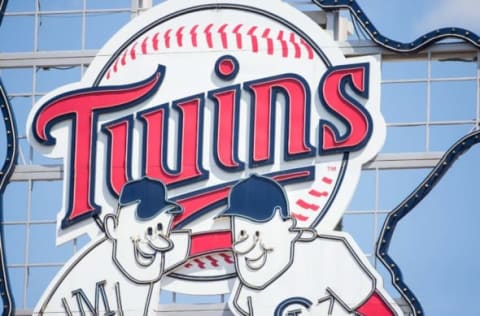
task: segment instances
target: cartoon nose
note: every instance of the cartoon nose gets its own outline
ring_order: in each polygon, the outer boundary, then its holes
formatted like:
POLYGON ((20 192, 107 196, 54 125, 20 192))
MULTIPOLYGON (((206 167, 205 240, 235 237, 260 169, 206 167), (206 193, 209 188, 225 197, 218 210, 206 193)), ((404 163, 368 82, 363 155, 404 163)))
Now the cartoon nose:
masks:
POLYGON ((154 249, 160 251, 165 251, 170 250, 173 246, 172 240, 169 238, 162 235, 157 235, 157 237, 152 239, 150 242, 151 242, 154 249))
POLYGON ((173 248, 173 243, 171 239, 159 232, 157 233, 152 235, 149 239, 149 246, 158 251, 164 251, 162 252, 168 251, 173 248))
POLYGON ((256 245, 258 240, 257 236, 251 236, 247 233, 245 231, 241 231, 238 240, 234 242, 233 247, 232 247, 234 252, 241 255, 241 254, 245 254, 251 251, 256 245))
POLYGON ((157 251, 161 251, 165 252, 173 248, 173 243, 170 238, 164 235, 163 231, 163 227, 162 223, 157 223, 154 227, 148 226, 145 232, 145 236, 148 243, 151 248, 157 251))

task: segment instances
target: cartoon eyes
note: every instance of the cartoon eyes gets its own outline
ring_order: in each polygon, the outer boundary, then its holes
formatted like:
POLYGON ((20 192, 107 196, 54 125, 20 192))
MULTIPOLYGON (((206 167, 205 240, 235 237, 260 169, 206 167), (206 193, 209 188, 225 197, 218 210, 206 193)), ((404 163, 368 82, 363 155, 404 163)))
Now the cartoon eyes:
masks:
MULTIPOLYGON (((246 236, 247 236, 248 239, 247 232, 245 230, 241 230, 240 233, 240 237, 242 238, 246 236)), ((255 236, 258 240, 259 235, 260 237, 260 233, 259 231, 255 231, 255 236)))
POLYGON ((232 247, 233 251, 236 255, 245 255, 254 249, 258 245, 261 251, 266 252, 273 251, 273 248, 266 247, 260 237, 260 231, 256 231, 251 235, 245 230, 240 230, 238 238, 234 242, 232 247), (249 237, 252 236, 252 238, 249 237))
MULTIPOLYGON (((152 227, 148 227, 146 231, 146 237, 150 237, 154 236, 154 228, 152 227)), ((163 229, 163 224, 161 223, 157 223, 156 228, 156 234, 161 233, 162 233, 163 229)))

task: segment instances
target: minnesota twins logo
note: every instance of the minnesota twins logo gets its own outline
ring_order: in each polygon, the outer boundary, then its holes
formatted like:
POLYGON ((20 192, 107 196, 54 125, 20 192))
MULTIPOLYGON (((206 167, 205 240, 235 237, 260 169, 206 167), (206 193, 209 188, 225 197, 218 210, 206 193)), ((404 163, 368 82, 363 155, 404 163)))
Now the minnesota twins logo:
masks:
POLYGON ((192 294, 230 294, 230 308, 235 315, 400 315, 399 310, 383 288, 381 279, 349 236, 333 232, 354 191, 362 166, 380 150, 385 134, 385 126, 379 110, 379 64, 375 58, 345 59, 329 36, 307 17, 280 1, 215 1, 201 0, 194 3, 187 1, 168 1, 145 13, 118 32, 99 53, 81 82, 54 90, 38 102, 29 116, 28 135, 33 146, 50 157, 63 158, 65 166, 64 207, 58 214, 57 235, 59 244, 83 233, 89 234, 93 241, 58 273, 36 308, 37 313, 101 313, 143 315, 152 314, 160 289, 192 294))

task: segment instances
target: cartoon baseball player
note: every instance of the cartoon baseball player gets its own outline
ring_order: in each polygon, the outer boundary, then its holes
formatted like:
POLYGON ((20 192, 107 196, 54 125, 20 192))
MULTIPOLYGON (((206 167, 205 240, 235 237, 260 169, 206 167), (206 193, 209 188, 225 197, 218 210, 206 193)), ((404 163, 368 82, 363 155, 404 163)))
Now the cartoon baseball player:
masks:
POLYGON ((276 182, 269 178, 254 175, 239 182, 232 188, 228 200, 228 208, 221 213, 219 217, 230 217, 233 240, 233 249, 238 277, 229 300, 229 307, 235 315, 259 316, 264 315, 284 316, 309 315, 345 315, 382 316, 401 315, 380 285, 379 278, 359 249, 347 234, 339 232, 324 234, 318 234, 315 230, 296 227, 296 220, 289 215, 288 202, 282 187, 276 182))
POLYGON ((88 314, 99 315, 150 315, 158 302, 152 297, 158 297, 161 277, 185 262, 188 256, 190 245, 190 231, 171 231, 173 217, 183 211, 180 205, 166 199, 166 192, 163 183, 147 178, 127 183, 122 189, 116 213, 104 215, 105 236, 89 244, 84 251, 70 260, 55 278, 44 295, 36 309, 35 315, 48 315, 53 312, 68 315, 84 315, 88 314))

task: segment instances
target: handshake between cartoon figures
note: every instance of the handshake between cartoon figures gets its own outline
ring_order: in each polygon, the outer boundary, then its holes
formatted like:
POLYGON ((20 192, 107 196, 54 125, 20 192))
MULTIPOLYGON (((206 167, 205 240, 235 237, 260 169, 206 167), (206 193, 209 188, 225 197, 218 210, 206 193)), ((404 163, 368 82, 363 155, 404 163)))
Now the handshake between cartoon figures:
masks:
MULTIPOLYGON (((236 183, 229 193, 227 209, 223 210, 216 220, 230 220, 237 277, 230 295, 229 308, 236 315, 272 315, 276 316, 307 315, 346 315, 381 316, 402 315, 384 289, 380 278, 351 238, 346 233, 334 232, 319 234, 314 229, 298 228, 295 219, 290 216, 286 194, 278 183, 270 178, 253 175, 236 183)), ((105 235, 89 244, 84 250, 70 260, 52 282, 36 309, 35 315, 54 313, 69 315, 80 315, 105 313, 115 315, 151 315, 157 303, 162 277, 186 262, 190 252, 191 234, 189 230, 171 231, 173 218, 182 212, 182 207, 166 198, 166 189, 162 182, 146 178, 126 183, 122 191, 116 212, 104 216, 105 235)))
POLYGON ((327 234, 319 234, 314 229, 297 228, 295 219, 290 216, 286 194, 278 183, 269 178, 254 175, 239 182, 232 188, 228 200, 228 206, 218 218, 229 217, 231 225, 236 269, 238 276, 230 296, 229 305, 231 311, 236 315, 260 316, 265 315, 283 316, 306 315, 347 315, 380 316, 403 315, 382 287, 381 279, 354 242, 346 233, 332 231, 327 234))
POLYGON ((98 239, 91 242, 65 265, 48 287, 35 310, 34 315, 152 315, 157 304, 160 290, 160 281, 165 274, 187 261, 190 245, 190 231, 182 230, 171 232, 173 218, 183 211, 182 207, 166 198, 166 190, 163 183, 149 178, 143 178, 128 183, 122 188, 116 212, 105 215, 104 220, 105 234, 98 239))

